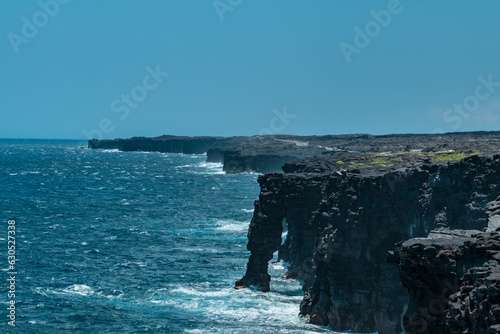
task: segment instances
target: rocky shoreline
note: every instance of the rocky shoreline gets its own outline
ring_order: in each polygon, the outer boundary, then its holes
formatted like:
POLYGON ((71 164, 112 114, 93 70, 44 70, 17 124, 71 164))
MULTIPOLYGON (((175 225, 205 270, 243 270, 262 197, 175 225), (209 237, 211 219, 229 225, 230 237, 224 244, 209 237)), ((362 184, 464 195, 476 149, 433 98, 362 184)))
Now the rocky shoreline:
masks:
POLYGON ((187 153, 207 152, 207 160, 224 163, 224 170, 229 173, 252 171, 269 173, 258 177, 261 190, 249 228, 247 249, 251 252, 245 276, 234 284, 236 288, 254 287, 263 291, 272 291, 271 278, 268 273, 268 264, 277 250, 280 259, 288 263, 287 277, 303 280, 304 297, 299 312, 313 323, 340 331, 394 333, 494 333, 500 332, 499 281, 498 265, 500 241, 497 230, 500 226, 500 131, 427 135, 393 135, 381 136, 359 135, 308 137, 286 136, 240 137, 165 137, 107 141, 89 141, 90 148, 117 148, 125 151, 142 150, 187 153), (286 240, 282 243, 282 234, 287 232, 286 240), (279 165, 282 169, 279 174, 275 167, 279 165))
MULTIPOLYGON (((305 296, 299 311, 314 323, 342 331, 392 333, 402 333, 401 320, 410 296, 400 283, 400 276, 396 267, 387 262, 387 256, 396 243, 416 237, 426 237, 435 228, 482 230, 489 226, 485 207, 500 194, 500 155, 489 157, 472 156, 455 162, 436 164, 424 164, 418 167, 402 168, 389 167, 376 173, 370 168, 358 170, 332 171, 321 173, 294 173, 270 174, 259 177, 261 192, 249 230, 248 248, 251 253, 245 276, 235 284, 237 288, 252 286, 267 292, 270 288, 270 278, 267 272, 267 264, 275 251, 279 251, 279 257, 289 263, 287 276, 303 280, 305 296), (288 230, 286 241, 281 245, 281 233, 288 230)), ((290 164, 283 169, 299 171, 301 167, 290 164)))
MULTIPOLYGON (((95 139, 89 140, 88 147, 92 149, 118 149, 122 151, 140 151, 193 154, 207 154, 207 162, 214 162, 223 163, 223 170, 227 173, 232 174, 246 172, 257 172, 262 173, 281 172, 281 166, 287 162, 317 156, 329 150, 325 148, 309 147, 305 140, 316 141, 316 137, 302 137, 283 135, 271 135, 269 136, 237 137, 198 137, 162 136, 153 138, 141 137, 136 137, 128 139, 100 140, 95 139)), ((321 138, 318 142, 324 142, 321 138)))
MULTIPOLYGON (((436 152, 457 151, 464 153, 485 152, 493 152, 500 142, 500 132, 471 132, 469 133, 427 134, 401 134, 377 136, 365 134, 310 136, 272 135, 245 137, 207 137, 163 136, 151 138, 143 137, 135 137, 128 139, 100 140, 96 139, 89 140, 88 147, 92 149, 118 149, 122 151, 143 151, 194 154, 207 154, 207 162, 218 162, 223 163, 224 172, 231 174, 244 172, 273 173, 281 173, 284 164, 306 159, 315 158, 320 162, 339 161, 348 162, 352 159, 358 159, 364 157, 370 157, 379 154, 390 154, 415 152, 429 155, 436 152)), ((353 168, 348 163, 341 168, 353 168)))
MULTIPOLYGON (((398 244, 391 256, 401 275, 403 284, 410 292, 410 302, 403 319, 405 331, 411 333, 500 333, 500 234, 496 232, 485 232, 470 230, 462 230, 458 233, 452 230, 439 230, 434 232, 427 238, 417 238, 398 244)), ((499 204, 498 200, 492 203, 499 204)))

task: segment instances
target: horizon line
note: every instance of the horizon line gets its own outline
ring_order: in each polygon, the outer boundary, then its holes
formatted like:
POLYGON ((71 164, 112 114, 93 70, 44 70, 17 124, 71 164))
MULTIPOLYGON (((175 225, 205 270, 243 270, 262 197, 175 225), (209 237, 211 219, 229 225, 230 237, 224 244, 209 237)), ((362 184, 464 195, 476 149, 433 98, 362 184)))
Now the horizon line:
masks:
POLYGON ((306 135, 284 134, 276 134, 260 135, 256 134, 252 135, 233 135, 229 136, 215 135, 174 135, 166 134, 155 136, 134 135, 134 136, 126 138, 117 137, 113 138, 106 138, 100 139, 96 138, 88 139, 80 138, 82 139, 68 138, 48 138, 26 137, 0 137, 0 140, 56 140, 79 141, 83 141, 87 142, 91 140, 104 140, 127 139, 140 137, 149 138, 155 138, 164 136, 185 137, 189 137, 193 138, 198 137, 223 137, 227 138, 232 137, 244 137, 267 136, 287 136, 306 137, 319 136, 317 137, 326 136, 335 136, 358 135, 383 136, 400 135, 442 135, 446 134, 469 133, 489 133, 500 132, 500 130, 478 130, 474 131, 455 131, 436 133, 420 132, 397 132, 381 134, 361 133, 356 132, 354 133, 325 134, 310 134, 306 135))

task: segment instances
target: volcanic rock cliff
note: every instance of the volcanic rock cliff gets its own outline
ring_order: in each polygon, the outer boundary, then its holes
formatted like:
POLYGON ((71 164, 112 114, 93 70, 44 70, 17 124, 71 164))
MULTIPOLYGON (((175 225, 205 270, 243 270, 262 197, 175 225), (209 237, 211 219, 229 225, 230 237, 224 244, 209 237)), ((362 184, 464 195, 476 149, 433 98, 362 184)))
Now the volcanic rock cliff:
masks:
POLYGON ((96 139, 89 140, 88 147, 92 149, 118 149, 122 151, 140 151, 193 154, 207 154, 207 162, 222 162, 225 173, 258 172, 262 173, 279 172, 284 163, 315 156, 319 156, 323 153, 328 151, 326 147, 309 146, 304 140, 308 140, 321 143, 335 136, 313 137, 304 137, 284 135, 273 135, 246 137, 200 137, 170 136, 166 135, 152 138, 142 137, 135 137, 128 139, 100 140, 96 139))
MULTIPOLYGON (((404 329, 410 333, 500 333, 500 235, 497 231, 483 232, 472 230, 445 230, 441 229, 432 232, 427 238, 416 238, 397 244, 395 251, 390 253, 390 262, 396 264, 401 275, 403 285, 407 288, 411 296, 409 306, 404 317, 404 329)), ((498 221, 500 217, 500 197, 489 203, 486 208, 489 230, 498 230, 498 221)))
POLYGON ((200 154, 207 153, 207 162, 221 162, 226 173, 256 172, 263 173, 281 173, 283 164, 309 158, 316 158, 321 161, 337 161, 351 158, 367 157, 382 153, 393 152, 410 152, 414 151, 429 153, 454 150, 466 153, 471 153, 475 151, 486 152, 492 152, 500 141, 500 132, 472 132, 466 133, 431 134, 401 134, 377 136, 365 134, 312 136, 273 135, 245 137, 191 137, 166 135, 152 138, 138 137, 127 139, 101 140, 93 139, 88 141, 88 147, 92 149, 118 149, 124 151, 149 151, 171 153, 200 154))
POLYGON ((222 162, 226 173, 254 172, 269 173, 258 178, 261 190, 248 231, 248 249, 251 253, 244 278, 236 282, 235 288, 255 287, 263 291, 272 290, 271 278, 268 273, 268 264, 276 250, 280 259, 289 263, 285 277, 303 280, 304 297, 299 312, 313 323, 328 326, 335 330, 360 332, 399 333, 404 330, 414 333, 485 333, 499 331, 498 281, 497 264, 498 237, 495 231, 500 225, 500 203, 495 201, 500 194, 500 132, 474 132, 425 135, 396 135, 374 136, 362 134, 331 136, 296 136, 280 135, 245 137, 179 137, 173 136, 89 141, 89 148, 112 148, 127 151, 151 151, 181 153, 207 153, 207 162, 222 162), (427 306, 441 294, 442 310, 432 313, 427 306), (287 232, 286 240, 282 243, 282 232, 287 232))
MULTIPOLYGON (((270 174, 259 177, 261 191, 248 232, 250 256, 245 276, 235 284, 237 288, 254 286, 264 291, 271 289, 267 266, 274 252, 278 251, 279 258, 289 263, 287 276, 303 279, 305 295, 299 312, 316 324, 327 325, 336 330, 360 332, 401 333, 403 315, 410 300, 410 295, 401 283, 397 267, 386 262, 387 255, 399 241, 428 236, 431 230, 438 228, 482 230, 488 227, 488 217, 484 207, 500 195, 500 156, 479 157, 475 155, 454 161, 432 160, 428 156, 417 154, 366 158, 349 161, 310 160, 284 165, 284 174, 270 174), (286 240, 282 245, 281 235, 285 228, 288 232, 286 240), (359 168, 344 170, 338 167, 347 165, 359 168)), ((449 159, 458 158, 450 154, 449 159)))

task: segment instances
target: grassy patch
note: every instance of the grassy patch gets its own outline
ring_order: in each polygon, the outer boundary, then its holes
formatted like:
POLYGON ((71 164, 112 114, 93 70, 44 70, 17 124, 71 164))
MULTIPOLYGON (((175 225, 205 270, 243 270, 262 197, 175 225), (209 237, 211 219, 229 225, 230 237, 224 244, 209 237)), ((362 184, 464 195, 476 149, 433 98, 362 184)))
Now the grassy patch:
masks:
POLYGON ((441 162, 456 161, 464 159, 467 155, 463 153, 458 152, 455 152, 451 153, 443 153, 431 154, 430 156, 434 158, 437 162, 441 162))
POLYGON ((370 162, 370 163, 375 164, 385 164, 387 162, 387 158, 383 158, 377 157, 378 158, 373 158, 370 162))
POLYGON ((461 152, 441 153, 431 154, 430 157, 432 157, 438 162, 443 162, 458 161, 470 156, 482 154, 482 152, 477 151, 470 154, 466 154, 461 152))

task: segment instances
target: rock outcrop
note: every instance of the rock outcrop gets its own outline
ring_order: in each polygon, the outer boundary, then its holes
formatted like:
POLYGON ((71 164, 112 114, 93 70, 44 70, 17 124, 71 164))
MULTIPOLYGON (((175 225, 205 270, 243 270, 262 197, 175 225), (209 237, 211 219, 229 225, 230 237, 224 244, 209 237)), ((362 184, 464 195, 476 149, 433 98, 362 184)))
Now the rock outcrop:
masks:
MULTIPOLYGON (((438 228, 461 229, 486 229, 488 224, 488 216, 484 208, 500 194, 500 156, 481 157, 473 156, 453 162, 431 161, 427 155, 399 155, 390 167, 386 157, 384 165, 360 158, 351 164, 360 168, 344 170, 333 167, 347 164, 329 160, 310 160, 284 165, 285 174, 270 174, 259 177, 261 193, 255 205, 254 216, 250 224, 248 248, 251 252, 245 276, 235 284, 237 288, 253 286, 267 292, 271 287, 267 268, 268 262, 277 250, 281 259, 289 263, 287 276, 304 280, 305 296, 299 311, 314 323, 331 327, 335 330, 361 332, 398 333, 402 331, 401 320, 410 296, 401 284, 397 268, 386 261, 387 253, 400 241, 427 236, 431 230, 438 228), (288 234, 285 242, 281 245, 281 234, 286 229, 288 234), (361 161, 370 166, 361 166, 361 161)), ((497 209, 490 205, 490 210, 497 209)))
POLYGON ((412 239, 399 244, 391 255, 401 274, 403 284, 410 292, 410 302, 403 321, 407 333, 500 333, 500 234, 496 232, 464 231, 451 231, 441 230, 433 233, 427 238, 412 239))

